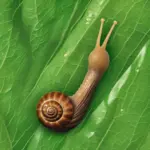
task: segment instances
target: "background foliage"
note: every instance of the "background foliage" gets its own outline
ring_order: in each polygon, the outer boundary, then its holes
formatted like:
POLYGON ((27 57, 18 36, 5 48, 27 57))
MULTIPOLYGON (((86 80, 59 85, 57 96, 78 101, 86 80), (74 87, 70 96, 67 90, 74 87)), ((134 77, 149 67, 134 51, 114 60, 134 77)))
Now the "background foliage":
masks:
POLYGON ((143 150, 149 150, 150 130, 150 96, 149 92, 150 74, 150 43, 148 40, 150 36, 150 0, 108 0, 59 0, 1 0, 0 3, 0 117, 0 148, 3 150, 80 150, 143 150), (44 94, 50 91, 61 91, 71 95, 76 91, 82 81, 87 70, 87 61, 88 55, 94 47, 96 38, 99 28, 101 16, 106 19, 103 35, 103 40, 113 21, 117 20, 119 23, 107 47, 111 62, 108 70, 99 84, 93 97, 92 103, 85 118, 79 126, 67 133, 61 134, 53 132, 43 127, 39 122, 36 116, 36 105, 40 97, 44 94))

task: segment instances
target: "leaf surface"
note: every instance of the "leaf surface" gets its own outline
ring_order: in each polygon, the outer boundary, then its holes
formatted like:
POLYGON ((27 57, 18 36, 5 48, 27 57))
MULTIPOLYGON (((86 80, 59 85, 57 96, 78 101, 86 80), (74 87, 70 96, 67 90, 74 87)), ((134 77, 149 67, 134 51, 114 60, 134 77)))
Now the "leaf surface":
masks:
POLYGON ((5 125, 4 121, 0 115, 0 148, 4 150, 12 150, 12 147, 9 135, 7 129, 6 125, 5 125))
POLYGON ((35 150, 33 149, 52 150, 68 150, 72 149, 79 150, 85 149, 116 150, 131 150, 136 149, 147 150, 149 144, 147 141, 149 138, 148 134, 150 122, 148 116, 150 112, 149 107, 149 88, 148 84, 149 70, 149 54, 148 50, 150 47, 148 40, 150 36, 150 21, 149 12, 150 2, 143 0, 122 0, 118 1, 114 0, 79 0, 75 1, 71 0, 58 1, 54 0, 1 0, 0 5, 0 106, 0 111, 3 117, 10 137, 11 144, 14 150, 22 149, 35 150), (119 23, 113 34, 107 47, 111 62, 108 70, 99 84, 93 96, 91 104, 85 118, 81 124, 76 128, 67 133, 62 134, 56 133, 43 127, 38 120, 36 116, 36 105, 41 96, 50 91, 62 91, 71 96, 77 90, 82 81, 87 70, 87 62, 88 56, 94 47, 99 27, 101 17, 106 18, 102 40, 104 39, 113 21, 117 20, 119 23))

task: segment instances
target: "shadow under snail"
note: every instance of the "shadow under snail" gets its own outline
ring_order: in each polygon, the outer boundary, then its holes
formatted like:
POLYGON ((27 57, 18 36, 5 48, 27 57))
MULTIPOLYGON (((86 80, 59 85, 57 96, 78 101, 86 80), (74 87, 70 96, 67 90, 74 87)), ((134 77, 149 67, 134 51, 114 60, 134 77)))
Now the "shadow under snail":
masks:
POLYGON ((66 131, 78 125, 83 118, 89 104, 91 96, 96 86, 103 75, 104 73, 107 69, 109 65, 109 56, 106 50, 106 46, 112 32, 114 28, 118 21, 114 21, 114 22, 104 41, 102 45, 100 45, 100 43, 104 21, 102 17, 99 33, 97 39, 96 45, 94 49, 90 54, 88 60, 88 70, 82 83, 79 88, 73 96, 68 96, 60 92, 51 92, 44 95, 40 100, 37 105, 37 109, 36 109, 39 120, 47 127, 53 129, 57 131, 66 131))

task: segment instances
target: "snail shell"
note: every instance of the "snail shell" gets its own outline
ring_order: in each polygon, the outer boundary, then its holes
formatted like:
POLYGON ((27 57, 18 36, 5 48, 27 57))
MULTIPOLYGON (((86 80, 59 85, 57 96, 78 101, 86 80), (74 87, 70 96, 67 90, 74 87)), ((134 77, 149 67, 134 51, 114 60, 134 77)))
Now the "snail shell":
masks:
POLYGON ((47 94, 46 94, 42 97, 37 105, 37 115, 40 121, 47 127, 58 130, 64 130, 68 128, 67 126, 72 119, 74 112, 74 106, 70 98, 64 94, 59 92, 52 92, 47 94))

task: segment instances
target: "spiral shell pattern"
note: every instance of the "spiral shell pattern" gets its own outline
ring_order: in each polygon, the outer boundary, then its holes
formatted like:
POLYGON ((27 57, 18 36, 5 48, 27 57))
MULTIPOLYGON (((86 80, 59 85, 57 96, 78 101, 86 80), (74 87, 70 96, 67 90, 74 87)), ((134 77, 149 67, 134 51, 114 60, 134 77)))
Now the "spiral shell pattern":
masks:
POLYGON ((74 112, 74 107, 70 98, 62 93, 58 92, 52 92, 47 94, 46 94, 42 97, 37 105, 37 115, 40 121, 47 127, 57 130, 64 130, 65 128, 69 123, 72 119, 74 112))

